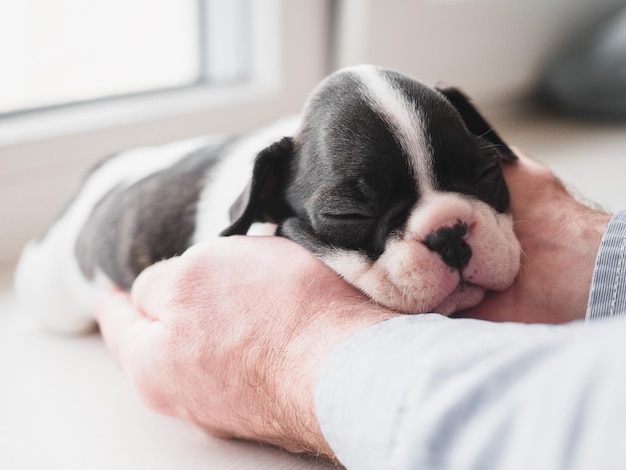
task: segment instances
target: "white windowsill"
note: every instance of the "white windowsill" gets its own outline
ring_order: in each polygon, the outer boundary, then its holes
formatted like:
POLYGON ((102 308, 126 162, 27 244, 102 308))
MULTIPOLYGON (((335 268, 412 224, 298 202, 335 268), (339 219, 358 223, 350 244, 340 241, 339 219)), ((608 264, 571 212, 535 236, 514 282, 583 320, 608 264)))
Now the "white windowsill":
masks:
MULTIPOLYGON (((281 0, 257 0, 249 3, 251 21, 249 28, 251 49, 247 81, 238 84, 193 86, 179 89, 98 101, 19 115, 0 118, 0 149, 8 146, 114 127, 201 112, 209 112, 227 106, 233 106, 277 93, 283 84, 283 47, 285 40, 282 25, 283 6, 281 0)), ((219 30, 219 24, 214 24, 212 30, 219 30)))
POLYGON ((77 105, 14 116, 0 120, 0 147, 54 138, 96 130, 173 117, 184 114, 209 111, 223 107, 272 96, 279 92, 280 84, 280 77, 276 75, 264 80, 239 85, 213 86, 207 85, 176 90, 150 93, 139 96, 132 96, 77 105))

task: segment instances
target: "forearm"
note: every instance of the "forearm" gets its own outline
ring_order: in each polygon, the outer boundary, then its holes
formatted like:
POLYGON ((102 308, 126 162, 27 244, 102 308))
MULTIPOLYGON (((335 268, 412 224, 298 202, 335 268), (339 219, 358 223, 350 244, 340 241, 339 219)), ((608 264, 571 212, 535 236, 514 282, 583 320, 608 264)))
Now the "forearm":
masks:
POLYGON ((271 369, 264 371, 262 375, 267 377, 268 389, 259 388, 255 401, 261 409, 266 408, 260 415, 263 419, 262 425, 248 427, 249 434, 244 437, 274 444, 292 452, 309 454, 332 461, 336 460, 334 450, 330 447, 321 430, 315 410, 314 393, 318 372, 333 349, 353 335, 385 320, 400 316, 390 311, 376 306, 360 296, 346 298, 338 304, 320 305, 315 302, 307 306, 306 319, 296 334, 280 353, 282 359, 264 357, 257 366, 260 370, 271 365, 271 369))
POLYGON ((369 469, 392 468, 445 468, 516 469, 625 468, 626 454, 618 441, 626 432, 626 408, 623 403, 626 386, 621 359, 626 353, 623 338, 626 333, 626 323, 585 327, 581 324, 565 327, 511 324, 496 324, 473 320, 452 320, 437 316, 417 316, 396 319, 373 327, 351 338, 334 351, 320 374, 317 389, 317 412, 325 435, 341 462, 349 468, 369 469))

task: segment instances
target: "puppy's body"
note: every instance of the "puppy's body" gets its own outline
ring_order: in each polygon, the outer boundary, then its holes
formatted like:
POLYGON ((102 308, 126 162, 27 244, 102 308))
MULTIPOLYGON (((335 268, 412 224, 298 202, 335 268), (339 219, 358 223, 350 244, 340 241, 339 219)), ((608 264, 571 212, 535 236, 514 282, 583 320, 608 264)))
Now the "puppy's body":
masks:
POLYGON ((140 148, 120 153, 98 164, 86 177, 79 192, 41 238, 30 243, 23 252, 16 273, 16 293, 21 305, 34 314, 43 325, 53 330, 71 333, 85 331, 93 326, 93 302, 97 289, 112 283, 128 290, 137 275, 150 264, 182 253, 190 245, 214 237, 230 224, 229 213, 231 206, 249 182, 255 157, 262 149, 296 129, 297 119, 289 119, 246 136, 197 138, 160 146, 140 148))
POLYGON ((518 271, 520 251, 508 213, 508 193, 501 174, 501 161, 514 158, 506 146, 457 90, 438 90, 391 71, 365 66, 338 72, 321 83, 308 102, 300 122, 284 122, 253 135, 219 139, 197 139, 151 149, 134 150, 105 161, 88 176, 80 193, 41 239, 27 247, 17 270, 18 297, 51 328, 63 331, 82 331, 90 326, 93 295, 102 284, 112 282, 128 290, 136 276, 150 264, 182 253, 187 247, 213 236, 248 233, 253 222, 277 223, 279 234, 302 244, 342 276, 378 302, 407 313, 434 311, 446 314, 477 304, 487 291, 508 288, 518 271))

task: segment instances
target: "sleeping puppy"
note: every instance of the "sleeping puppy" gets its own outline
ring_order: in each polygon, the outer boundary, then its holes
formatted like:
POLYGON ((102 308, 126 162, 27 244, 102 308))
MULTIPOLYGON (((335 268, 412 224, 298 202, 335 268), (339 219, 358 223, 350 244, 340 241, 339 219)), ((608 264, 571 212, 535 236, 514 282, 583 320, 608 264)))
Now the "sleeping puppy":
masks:
POLYGON ((15 278, 18 299, 48 327, 61 332, 82 332, 93 327, 92 307, 95 291, 110 282, 129 290, 136 276, 149 265, 184 252, 189 246, 213 236, 251 233, 252 226, 269 222, 271 232, 298 242, 376 302, 406 313, 434 312, 449 314, 478 304, 489 290, 502 290, 511 285, 520 267, 520 251, 509 212, 509 196, 500 167, 517 159, 461 92, 453 88, 435 89, 396 72, 368 65, 338 71, 324 80, 311 95, 299 122, 284 122, 250 135, 226 138, 202 138, 124 152, 99 164, 86 178, 80 192, 41 238, 24 250, 15 278))

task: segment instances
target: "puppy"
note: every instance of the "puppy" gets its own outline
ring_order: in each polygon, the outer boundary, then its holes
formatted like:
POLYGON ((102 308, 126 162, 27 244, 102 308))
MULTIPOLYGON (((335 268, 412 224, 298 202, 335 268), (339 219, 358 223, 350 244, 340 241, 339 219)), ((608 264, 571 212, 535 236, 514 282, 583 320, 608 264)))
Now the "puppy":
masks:
POLYGON ((502 165, 515 161, 515 155, 464 96, 454 88, 432 88, 399 73, 369 65, 340 70, 324 80, 310 96, 300 120, 280 123, 251 135, 223 138, 201 138, 158 147, 127 151, 100 163, 86 178, 80 192, 41 238, 27 245, 15 274, 18 299, 48 327, 61 332, 82 332, 93 327, 92 304, 96 290, 109 282, 128 290, 139 273, 153 263, 182 253, 190 246, 210 237, 249 233, 254 223, 271 223, 271 232, 300 243, 349 282, 379 303, 405 313, 436 312, 446 315, 478 304, 489 290, 502 290, 511 285, 520 267, 520 247, 515 237, 509 211, 509 194, 502 175, 502 165))

